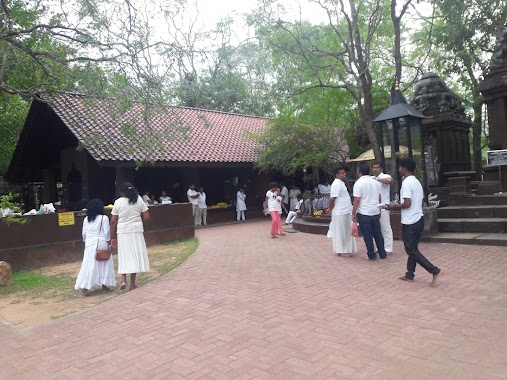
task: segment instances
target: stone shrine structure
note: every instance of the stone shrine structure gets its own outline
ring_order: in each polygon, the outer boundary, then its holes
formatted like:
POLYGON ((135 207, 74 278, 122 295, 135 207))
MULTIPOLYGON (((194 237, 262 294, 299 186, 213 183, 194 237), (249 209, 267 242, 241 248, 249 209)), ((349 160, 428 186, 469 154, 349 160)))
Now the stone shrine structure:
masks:
POLYGON ((428 188, 448 186, 449 178, 462 174, 469 175, 475 174, 471 169, 471 163, 469 135, 472 124, 465 112, 462 101, 445 83, 437 74, 430 72, 423 75, 415 87, 414 96, 410 104, 415 109, 422 113, 427 118, 422 120, 422 128, 428 188))
MULTIPOLYGON (((480 90, 485 99, 487 107, 489 130, 489 139, 488 143, 490 150, 503 150, 507 149, 507 25, 500 30, 497 43, 495 47, 489 67, 489 72, 485 75, 483 80, 480 85, 480 90)), ((500 181, 499 170, 501 171, 501 188, 504 192, 507 191, 507 166, 493 167, 484 166, 484 180, 493 180, 500 181)))

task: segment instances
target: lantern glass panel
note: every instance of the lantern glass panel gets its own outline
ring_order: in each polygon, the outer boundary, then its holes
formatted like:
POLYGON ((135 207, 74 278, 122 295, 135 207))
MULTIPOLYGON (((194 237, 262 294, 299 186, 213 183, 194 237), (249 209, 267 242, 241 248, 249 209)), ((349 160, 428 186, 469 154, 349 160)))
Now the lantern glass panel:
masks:
POLYGON ((391 151, 393 150, 394 146, 394 133, 395 128, 392 120, 388 120, 382 123, 382 130, 383 146, 381 147, 384 157, 384 172, 391 174, 396 173, 398 169, 396 161, 396 156, 391 155, 391 151))
POLYGON ((411 118, 410 127, 410 133, 412 149, 412 157, 416 163, 416 167, 415 176, 424 184, 424 180, 422 171, 424 167, 422 160, 423 160, 423 156, 421 155, 422 149, 422 128, 421 119, 411 118))

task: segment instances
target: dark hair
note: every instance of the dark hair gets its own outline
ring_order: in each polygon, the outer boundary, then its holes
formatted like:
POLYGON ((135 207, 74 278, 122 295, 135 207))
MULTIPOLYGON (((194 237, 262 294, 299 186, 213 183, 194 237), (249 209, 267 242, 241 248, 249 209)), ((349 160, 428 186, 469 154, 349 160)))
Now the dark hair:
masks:
POLYGON ((369 175, 370 171, 369 165, 365 164, 361 164, 359 167, 359 172, 363 175, 369 175))
POLYGON ((104 213, 104 206, 103 202, 99 199, 93 199, 88 202, 87 207, 87 213, 88 221, 90 222, 94 221, 97 215, 103 215, 104 213))
POLYGON ((416 163, 415 162, 412 158, 408 157, 406 158, 404 158, 399 161, 399 166, 402 167, 406 168, 408 171, 413 173, 416 167, 416 163))
POLYGON ((272 188, 276 188, 278 187, 278 183, 276 182, 271 182, 270 186, 270 190, 272 188))
POLYGON ((337 174, 341 171, 346 171, 345 167, 341 166, 337 166, 339 167, 335 167, 333 170, 333 172, 335 175, 336 177, 336 173, 337 174))
POLYGON ((381 161, 374 161, 372 166, 378 165, 379 166, 381 167, 379 168, 383 168, 383 165, 381 161))
POLYGON ((138 198, 139 194, 137 190, 131 183, 127 182, 124 183, 123 183, 119 186, 118 190, 120 194, 124 194, 128 199, 129 200, 129 204, 133 204, 137 203, 138 198))

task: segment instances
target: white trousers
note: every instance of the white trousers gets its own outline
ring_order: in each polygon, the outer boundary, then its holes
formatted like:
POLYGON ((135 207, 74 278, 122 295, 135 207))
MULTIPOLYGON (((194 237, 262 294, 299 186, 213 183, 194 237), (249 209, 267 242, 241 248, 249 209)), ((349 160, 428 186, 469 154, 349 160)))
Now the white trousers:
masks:
POLYGON ((285 223, 288 224, 292 224, 294 220, 295 220, 297 216, 297 212, 295 211, 289 211, 289 212, 286 219, 285 223))
POLYGON ((198 208, 196 212, 197 216, 197 223, 196 225, 200 226, 201 224, 206 225, 207 225, 207 208, 198 208))
POLYGON ((241 211, 237 211, 237 221, 241 220, 239 219, 245 220, 245 211, 243 210, 241 211))
POLYGON ((380 213, 380 218, 381 232, 384 239, 384 247, 386 252, 393 253, 393 234, 390 222, 390 211, 382 209, 380 213))

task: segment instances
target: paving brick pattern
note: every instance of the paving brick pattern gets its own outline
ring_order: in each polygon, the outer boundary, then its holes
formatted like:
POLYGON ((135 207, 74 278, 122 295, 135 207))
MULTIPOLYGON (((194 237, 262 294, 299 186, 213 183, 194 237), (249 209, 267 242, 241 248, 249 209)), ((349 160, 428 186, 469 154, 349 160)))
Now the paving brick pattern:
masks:
POLYGON ((429 287, 431 276, 419 269, 414 283, 398 281, 397 276, 403 274, 406 260, 401 243, 395 241, 395 254, 387 260, 374 262, 364 261, 365 251, 363 242, 359 241, 361 257, 341 258, 332 254, 330 241, 325 236, 295 233, 274 240, 269 237, 269 221, 260 221, 197 230, 200 245, 197 252, 183 266, 156 281, 96 307, 37 328, 21 331, 7 325, 0 325, 0 379, 365 379, 486 379, 507 378, 507 255, 505 247, 472 246, 428 243, 421 244, 421 250, 445 272, 437 287, 429 287))

